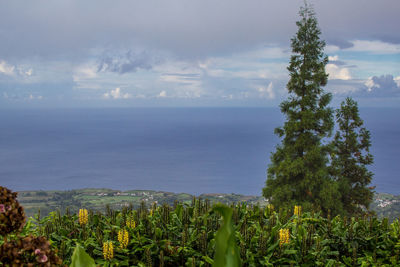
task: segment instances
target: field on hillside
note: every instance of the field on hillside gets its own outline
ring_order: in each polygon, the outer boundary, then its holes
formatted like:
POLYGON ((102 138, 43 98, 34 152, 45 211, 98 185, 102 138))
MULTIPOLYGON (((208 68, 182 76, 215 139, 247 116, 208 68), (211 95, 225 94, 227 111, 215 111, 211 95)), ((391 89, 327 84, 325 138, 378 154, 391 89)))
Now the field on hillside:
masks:
MULTIPOLYGON (((96 211, 103 211, 108 204, 113 209, 119 209, 131 206, 138 208, 143 201, 147 205, 152 205, 153 203, 173 205, 175 202, 190 203, 194 196, 186 193, 176 193, 160 191, 144 190, 135 190, 123 191, 108 189, 77 189, 79 190, 61 191, 22 191, 18 193, 18 200, 23 206, 28 217, 33 216, 40 210, 42 215, 46 215, 50 212, 60 209, 63 213, 67 207, 71 212, 76 212, 81 208, 85 208, 96 211)), ((203 199, 207 199, 214 203, 218 202, 225 203, 236 203, 245 202, 250 205, 254 205, 258 204, 264 207, 267 203, 264 198, 260 196, 248 196, 236 194, 203 194, 197 197, 203 199)))
MULTIPOLYGON (((107 205, 114 209, 120 209, 131 205, 137 209, 143 201, 147 206, 153 203, 173 205, 176 201, 189 204, 195 196, 185 193, 176 193, 160 191, 144 190, 134 190, 124 191, 108 189, 77 189, 79 190, 61 191, 22 191, 18 193, 18 200, 23 206, 28 217, 33 216, 40 210, 42 215, 46 215, 53 211, 60 210, 63 214, 67 207, 72 213, 76 213, 80 208, 85 208, 97 211, 103 211, 107 205)), ((376 213, 379 218, 387 217, 391 222, 400 216, 400 196, 383 193, 376 193, 370 208, 376 213)), ((197 197, 204 200, 207 199, 214 203, 219 202, 228 204, 245 202, 250 205, 256 205, 265 206, 269 203, 261 196, 250 196, 235 194, 203 194, 197 197)))

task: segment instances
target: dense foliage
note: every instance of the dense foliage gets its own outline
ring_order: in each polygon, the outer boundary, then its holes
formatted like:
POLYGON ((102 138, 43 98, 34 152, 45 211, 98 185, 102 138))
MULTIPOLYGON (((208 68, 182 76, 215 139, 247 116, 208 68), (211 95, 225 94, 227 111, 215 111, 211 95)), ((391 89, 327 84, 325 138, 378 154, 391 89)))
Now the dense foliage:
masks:
POLYGON ((373 157, 369 152, 370 144, 370 132, 363 127, 363 121, 359 115, 357 102, 348 97, 341 105, 340 109, 336 110, 336 116, 339 129, 336 133, 333 143, 332 168, 335 176, 338 182, 341 195, 342 202, 346 213, 350 215, 355 214, 359 214, 368 209, 373 199, 373 188, 367 186, 371 183, 373 174, 365 166, 373 164, 373 157))
POLYGON ((8 241, 4 242, 0 247, 0 261, 2 265, 9 266, 37 266, 41 267, 60 266, 62 261, 57 256, 54 250, 51 249, 49 241, 45 237, 41 236, 36 236, 28 235, 21 238, 14 238, 8 241))
POLYGON ((0 186, 0 235, 4 236, 11 233, 20 231, 25 223, 25 215, 24 210, 17 200, 17 193, 12 191, 5 187, 0 186))
MULTIPOLYGON (((66 264, 70 264, 72 254, 77 242, 82 245, 89 255, 95 259, 96 265, 131 266, 211 266, 216 252, 216 233, 221 225, 221 216, 212 209, 207 201, 193 200, 192 204, 176 203, 173 208, 167 205, 147 207, 143 206, 137 209, 126 208, 120 211, 107 209, 103 214, 89 211, 86 219, 84 213, 62 215, 58 212, 54 212, 48 217, 31 219, 24 230, 24 234, 44 235, 50 240, 53 247, 58 249, 58 254, 66 264), (127 242, 118 237, 121 231, 127 231, 128 235, 127 242)), ((376 266, 383 264, 390 266, 399 265, 400 241, 400 225, 397 219, 390 225, 387 219, 380 220, 374 217, 353 218, 335 217, 331 219, 322 217, 317 213, 302 213, 301 208, 297 207, 295 216, 293 211, 274 211, 272 206, 262 207, 241 205, 232 205, 232 222, 234 234, 243 266, 280 266, 284 265, 303 266, 376 266)))
POLYGON ((3 238, 0 248, 0 266, 39 266, 43 267, 60 266, 61 260, 51 248, 48 240, 42 236, 34 236, 28 233, 31 224, 29 222, 27 227, 25 227, 26 220, 24 210, 17 200, 17 193, 12 191, 7 188, 0 186, 0 234, 3 238))
POLYGON ((280 104, 281 112, 287 116, 283 128, 276 128, 275 133, 282 138, 282 144, 277 146, 276 150, 271 157, 271 163, 268 169, 268 178, 266 182, 266 186, 263 190, 263 195, 273 204, 280 207, 289 207, 300 204, 307 210, 316 209, 321 209, 324 214, 328 213, 337 214, 343 213, 337 184, 331 177, 327 166, 329 159, 328 146, 323 143, 325 138, 329 137, 333 128, 333 110, 327 106, 331 100, 331 94, 325 93, 322 87, 326 85, 328 77, 325 71, 325 67, 328 62, 328 58, 324 53, 325 42, 319 39, 320 31, 312 8, 306 5, 300 12, 301 19, 297 22, 298 30, 295 36, 291 41, 292 53, 289 68, 290 79, 287 85, 289 96, 287 100, 280 104))

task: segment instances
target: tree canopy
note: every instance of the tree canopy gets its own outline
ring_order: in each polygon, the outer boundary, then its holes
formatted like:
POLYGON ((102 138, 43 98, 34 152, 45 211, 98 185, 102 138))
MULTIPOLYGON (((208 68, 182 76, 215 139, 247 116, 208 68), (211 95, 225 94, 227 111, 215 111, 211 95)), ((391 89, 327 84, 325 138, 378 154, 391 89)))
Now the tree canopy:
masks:
POLYGON ((263 195, 273 205, 284 208, 291 208, 296 205, 301 205, 306 209, 321 210, 325 215, 332 214, 354 215, 365 212, 372 200, 373 194, 372 187, 368 187, 372 179, 372 173, 365 167, 373 162, 372 156, 369 152, 370 142, 370 133, 363 126, 363 122, 359 116, 357 103, 352 98, 347 98, 336 112, 338 130, 333 140, 329 141, 334 125, 333 109, 328 106, 332 98, 332 94, 324 92, 323 88, 327 83, 328 75, 324 69, 329 59, 324 53, 325 42, 319 37, 321 33, 313 8, 306 4, 300 11, 300 19, 296 24, 299 30, 291 40, 292 54, 288 68, 290 78, 287 84, 288 98, 280 104, 280 108, 286 119, 283 126, 275 129, 275 133, 281 138, 281 143, 276 147, 276 151, 271 154, 271 162, 267 171, 266 185, 263 189, 263 195))
POLYGON ((324 53, 325 42, 320 39, 321 32, 313 9, 306 4, 300 11, 300 19, 297 23, 298 29, 296 34, 291 40, 292 54, 288 68, 290 79, 286 86, 290 96, 280 104, 280 109, 287 119, 282 127, 275 129, 275 133, 282 138, 281 144, 276 147, 276 151, 271 156, 271 163, 267 171, 268 175, 266 186, 263 190, 263 195, 273 204, 277 206, 285 206, 302 205, 307 208, 321 209, 325 214, 329 211, 336 213, 341 213, 340 196, 337 185, 329 174, 328 164, 329 146, 323 142, 331 135, 334 125, 332 108, 327 107, 332 97, 330 93, 325 93, 322 87, 327 84, 328 75, 325 71, 325 67, 328 62, 328 58, 324 53))
POLYGON ((342 103, 340 109, 337 108, 336 115, 338 126, 338 130, 333 141, 332 169, 337 180, 341 194, 341 200, 347 215, 351 215, 363 213, 369 206, 373 199, 373 188, 367 186, 371 183, 373 174, 365 167, 373 163, 373 157, 369 152, 370 144, 370 132, 363 127, 363 121, 359 115, 357 102, 351 98, 347 98, 342 103))

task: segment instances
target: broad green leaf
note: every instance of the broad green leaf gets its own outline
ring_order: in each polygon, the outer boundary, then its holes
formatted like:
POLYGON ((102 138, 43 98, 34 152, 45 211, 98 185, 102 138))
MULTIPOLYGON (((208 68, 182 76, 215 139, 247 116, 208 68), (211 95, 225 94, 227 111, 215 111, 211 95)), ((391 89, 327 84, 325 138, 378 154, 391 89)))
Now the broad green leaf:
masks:
POLYGON ((89 256, 81 246, 77 243, 74 251, 72 256, 71 263, 70 267, 96 267, 94 260, 89 256))
POLYGON ((206 256, 202 256, 202 259, 208 263, 211 264, 215 263, 214 262, 210 257, 206 256))
POLYGON ((236 243, 235 236, 235 231, 231 220, 232 216, 232 209, 222 204, 218 204, 212 209, 221 214, 223 218, 223 223, 219 230, 217 231, 215 241, 216 239, 216 249, 215 253, 213 267, 237 267, 241 266, 241 262, 238 248, 236 243))

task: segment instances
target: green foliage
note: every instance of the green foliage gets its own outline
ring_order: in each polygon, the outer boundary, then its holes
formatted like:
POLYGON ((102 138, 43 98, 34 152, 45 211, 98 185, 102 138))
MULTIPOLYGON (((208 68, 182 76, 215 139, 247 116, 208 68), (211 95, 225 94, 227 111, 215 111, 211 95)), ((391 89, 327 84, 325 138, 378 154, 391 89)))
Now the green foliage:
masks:
POLYGON ((89 256, 82 247, 78 244, 76 244, 76 246, 72 256, 71 263, 70 267, 96 267, 95 263, 92 257, 89 256))
POLYGON ((238 248, 236 243, 235 232, 231 219, 232 217, 232 209, 224 205, 220 204, 214 207, 213 210, 219 212, 223 217, 223 223, 220 229, 217 231, 215 239, 216 244, 215 255, 213 266, 218 267, 228 266, 231 267, 237 267, 241 266, 241 262, 238 248))
POLYGON ((359 115, 357 102, 350 98, 348 98, 341 103, 341 107, 336 112, 337 121, 339 128, 335 136, 333 143, 332 168, 333 174, 337 179, 342 196, 342 203, 347 214, 351 215, 363 213, 368 209, 373 199, 373 190, 367 186, 371 183, 373 174, 365 166, 373 164, 373 157, 369 152, 369 148, 371 144, 370 139, 370 133, 363 127, 363 122, 359 115))
POLYGON ((325 71, 325 67, 328 62, 328 58, 323 51, 325 44, 319 37, 321 33, 313 9, 306 5, 300 12, 301 19, 297 22, 298 30, 291 43, 293 53, 288 68, 290 75, 290 79, 287 85, 289 96, 287 100, 280 104, 281 112, 285 114, 286 120, 283 127, 275 129, 275 133, 282 138, 282 142, 271 156, 271 163, 268 168, 268 178, 262 194, 275 206, 286 209, 295 205, 302 205, 305 210, 321 209, 324 214, 338 214, 342 212, 339 189, 336 183, 330 178, 327 165, 329 147, 324 144, 325 138, 330 137, 333 127, 333 110, 327 106, 331 100, 331 95, 323 91, 322 86, 326 85, 328 76, 325 71))
POLYGON ((27 229, 21 233, 46 236, 65 265, 69 265, 77 242, 94 259, 96 266, 204 266, 218 265, 217 260, 221 254, 226 259, 227 254, 219 251, 229 252, 227 245, 234 248, 234 242, 237 247, 233 256, 240 255, 241 266, 363 266, 400 266, 400 225, 398 219, 390 224, 387 219, 380 220, 374 217, 350 218, 337 216, 332 219, 321 217, 319 212, 305 212, 299 216, 293 215, 293 208, 276 212, 270 207, 250 206, 244 204, 232 205, 229 209, 216 207, 213 211, 210 202, 194 199, 191 204, 175 203, 174 207, 166 205, 148 207, 144 205, 135 209, 125 208, 119 211, 108 209, 101 213, 89 212, 89 219, 87 225, 79 225, 77 214, 68 214, 62 215, 58 212, 53 212, 48 216, 31 222, 27 229), (125 228, 130 233, 127 248, 120 248, 117 231, 125 228), (113 242, 114 250, 112 259, 106 261, 103 256, 103 244, 108 241, 113 242), (288 242, 280 246, 280 229, 288 229, 290 234, 288 242), (128 226, 133 219, 134 227, 128 226), (222 220, 218 212, 222 213, 224 220, 222 220), (221 245, 220 240, 226 240, 221 245))

